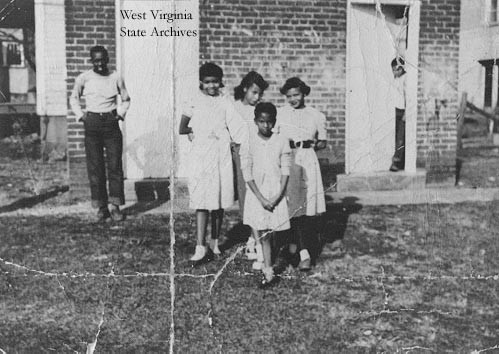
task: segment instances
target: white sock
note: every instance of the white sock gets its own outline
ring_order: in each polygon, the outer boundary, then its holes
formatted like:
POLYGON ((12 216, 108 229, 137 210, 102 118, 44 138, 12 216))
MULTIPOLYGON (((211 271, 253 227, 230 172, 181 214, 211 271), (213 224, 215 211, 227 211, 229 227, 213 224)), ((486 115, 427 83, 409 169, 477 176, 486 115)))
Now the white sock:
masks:
POLYGON ((310 259, 310 255, 307 249, 302 249, 302 251, 301 249, 299 253, 300 255, 300 260, 303 261, 309 259, 310 259))

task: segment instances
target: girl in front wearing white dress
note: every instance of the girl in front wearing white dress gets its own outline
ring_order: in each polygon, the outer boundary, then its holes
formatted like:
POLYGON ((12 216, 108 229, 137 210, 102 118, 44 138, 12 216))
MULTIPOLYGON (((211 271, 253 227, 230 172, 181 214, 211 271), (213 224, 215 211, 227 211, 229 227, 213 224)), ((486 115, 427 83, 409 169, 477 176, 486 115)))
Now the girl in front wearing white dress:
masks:
POLYGON ((189 156, 188 181, 190 207, 196 210, 197 242, 195 252, 191 259, 196 265, 212 260, 214 254, 219 254, 218 240, 222 224, 224 209, 234 204, 233 170, 230 147, 231 139, 239 143, 247 140, 247 130, 241 117, 235 110, 232 102, 221 94, 223 71, 217 64, 207 63, 200 67, 199 73, 200 83, 200 89, 186 106, 182 115, 179 133, 187 135, 192 144, 189 156), (206 231, 209 216, 211 220, 212 243, 210 248, 206 244, 206 231))
POLYGON ((244 178, 247 184, 247 191, 245 201, 244 223, 250 226, 261 241, 263 252, 263 268, 264 278, 260 286, 264 288, 273 285, 276 279, 273 270, 271 260, 271 248, 270 237, 272 232, 286 230, 290 228, 288 207, 285 196, 289 175, 291 152, 288 140, 272 132, 276 120, 277 110, 272 103, 260 103, 256 106, 254 121, 258 129, 257 133, 251 133, 247 143, 241 146, 241 166, 244 178))
MULTIPOLYGON (((238 86, 234 88, 234 97, 235 101, 234 106, 245 122, 249 132, 256 132, 257 128, 254 121, 254 113, 255 107, 260 101, 265 91, 269 85, 260 74, 254 71, 249 71, 244 77, 238 86)), ((240 217, 244 220, 244 204, 245 200, 246 186, 241 169, 240 154, 240 145, 232 143, 232 154, 236 177, 236 187, 238 198, 240 217)), ((248 259, 255 260, 261 255, 261 246, 258 238, 253 235, 253 237, 249 236, 246 247, 245 253, 248 259)), ((257 269, 261 269, 262 263, 260 262, 253 263, 257 269)), ((246 236, 252 232, 248 230, 247 233, 245 228, 240 228, 241 232, 244 232, 246 236)))
MULTIPOLYGON (((306 105, 305 98, 310 92, 310 87, 296 76, 287 80, 280 91, 286 98, 289 105, 282 107, 278 110, 276 129, 282 136, 288 139, 292 152, 292 160, 289 183, 287 191, 292 230, 294 240, 288 248, 291 255, 295 255, 299 246, 299 262, 296 262, 300 270, 307 271, 311 269, 311 249, 316 250, 319 242, 312 218, 325 212, 325 199, 320 168, 315 151, 326 147, 326 120, 325 115, 316 109, 306 105)), ((297 258, 292 256, 291 260, 297 258)))

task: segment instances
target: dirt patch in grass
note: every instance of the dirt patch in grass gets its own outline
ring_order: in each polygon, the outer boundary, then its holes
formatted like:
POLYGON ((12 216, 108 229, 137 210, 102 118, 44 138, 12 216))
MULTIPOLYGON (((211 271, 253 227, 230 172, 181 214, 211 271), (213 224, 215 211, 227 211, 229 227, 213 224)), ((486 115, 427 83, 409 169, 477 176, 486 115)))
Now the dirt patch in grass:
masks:
MULTIPOLYGON (((346 252, 340 259, 330 244, 326 244, 315 268, 309 275, 289 270, 275 288, 263 292, 256 288, 260 275, 251 271, 251 263, 239 256, 226 269, 209 293, 212 277, 223 265, 227 256, 196 269, 190 269, 188 259, 194 248, 193 214, 178 214, 175 219, 176 249, 175 352, 405 352, 417 347, 419 352, 469 352, 493 347, 498 344, 499 312, 499 241, 496 203, 469 204, 390 207, 365 207, 336 220, 343 220, 344 225, 334 224, 329 232, 340 229, 346 252)), ((8 352, 85 352, 89 343, 93 342, 102 318, 96 351, 104 353, 143 352, 166 352, 169 346, 170 312, 169 254, 170 240, 169 219, 165 216, 138 216, 120 224, 92 225, 89 215, 71 216, 54 215, 50 216, 0 216, 0 257, 5 260, 47 273, 52 272, 59 276, 28 271, 0 262, 0 348, 8 352)), ((230 212, 226 219, 235 220, 236 215, 230 212)))

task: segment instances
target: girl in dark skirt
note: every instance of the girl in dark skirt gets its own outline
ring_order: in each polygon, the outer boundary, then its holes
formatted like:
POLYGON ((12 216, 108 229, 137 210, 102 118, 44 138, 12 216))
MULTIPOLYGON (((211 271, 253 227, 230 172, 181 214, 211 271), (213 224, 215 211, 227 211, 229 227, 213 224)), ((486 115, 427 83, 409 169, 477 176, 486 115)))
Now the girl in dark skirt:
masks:
POLYGON ((286 96, 288 105, 278 110, 276 127, 280 135, 288 139, 292 150, 292 159, 289 182, 287 190, 288 202, 293 237, 289 247, 289 252, 293 255, 299 254, 299 261, 298 268, 303 271, 311 270, 311 251, 317 248, 318 238, 312 221, 314 216, 320 215, 326 211, 324 191, 319 163, 315 151, 326 147, 326 120, 325 115, 316 109, 307 105, 304 100, 310 92, 310 87, 296 76, 287 80, 279 92, 286 96))

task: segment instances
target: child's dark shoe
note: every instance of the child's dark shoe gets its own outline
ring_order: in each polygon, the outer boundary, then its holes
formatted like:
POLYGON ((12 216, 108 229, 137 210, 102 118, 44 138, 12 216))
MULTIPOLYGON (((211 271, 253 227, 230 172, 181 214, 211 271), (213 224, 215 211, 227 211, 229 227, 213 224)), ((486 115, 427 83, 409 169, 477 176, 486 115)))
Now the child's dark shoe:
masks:
POLYGON ((266 267, 262 269, 264 276, 264 277, 259 286, 260 289, 267 289, 272 287, 278 283, 279 279, 274 273, 274 271, 272 267, 266 267))
POLYGON ((295 254, 289 253, 289 257, 288 258, 289 264, 290 264, 295 268, 299 266, 300 261, 300 257, 298 253, 293 253, 295 254))
POLYGON ((276 276, 274 276, 270 279, 268 279, 265 277, 262 279, 258 287, 263 290, 271 288, 278 284, 279 280, 280 282, 280 277, 276 276))

